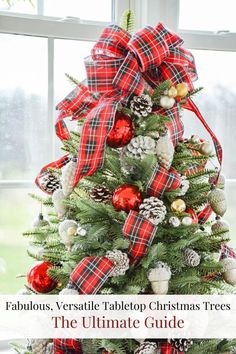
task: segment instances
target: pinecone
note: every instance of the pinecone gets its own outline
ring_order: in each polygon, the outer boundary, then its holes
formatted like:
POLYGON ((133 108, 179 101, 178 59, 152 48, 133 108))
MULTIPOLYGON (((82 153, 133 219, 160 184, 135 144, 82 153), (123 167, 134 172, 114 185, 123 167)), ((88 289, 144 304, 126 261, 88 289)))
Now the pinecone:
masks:
POLYGON ((131 140, 129 144, 124 147, 122 151, 123 155, 124 156, 125 156, 142 160, 145 156, 151 154, 155 154, 156 143, 155 140, 150 137, 146 136, 137 136, 131 140))
POLYGON ((184 252, 185 257, 185 261, 186 265, 190 266, 191 267, 195 267, 199 265, 201 258, 198 254, 198 253, 193 250, 194 249, 186 248, 184 252))
POLYGON ((130 103, 130 108, 133 114, 134 113, 136 116, 141 117, 146 117, 152 112, 152 108, 153 104, 150 96, 145 94, 141 94, 140 96, 134 96, 130 103))
POLYGON ((168 170, 170 169, 173 160, 174 152, 174 147, 172 142, 168 134, 165 134, 159 138, 156 144, 156 151, 157 157, 161 165, 168 170))
POLYGON ((155 225, 157 225, 163 221, 165 217, 166 213, 166 208, 163 202, 159 199, 155 197, 150 197, 144 199, 142 204, 139 207, 139 213, 141 214, 151 222, 155 225))
POLYGON ((72 193, 73 189, 74 178, 76 173, 77 165, 76 159, 72 159, 70 162, 65 165, 62 169, 62 174, 61 179, 62 189, 65 196, 66 197, 67 197, 72 193))
POLYGON ((175 348, 179 351, 182 352, 187 352, 193 344, 193 340, 191 339, 171 339, 171 343, 174 347, 175 348))
POLYGON ((90 191, 90 197, 96 202, 106 202, 110 201, 111 197, 112 197, 112 193, 110 192, 106 186, 102 185, 101 185, 94 188, 90 191))
POLYGON ((28 349, 34 354, 45 354, 45 353, 47 346, 50 342, 50 340, 48 339, 30 339, 29 342, 28 349))
POLYGON ((50 343, 47 345, 45 354, 53 354, 54 352, 54 345, 52 341, 51 343, 50 343))
POLYGON ((112 250, 114 251, 109 251, 106 253, 106 257, 113 263, 115 267, 111 273, 110 272, 110 276, 117 276, 124 275, 127 269, 128 271, 129 267, 129 259, 126 253, 124 253, 119 250, 112 250))
POLYGON ((51 172, 46 172, 42 177, 40 182, 42 187, 43 188, 45 192, 50 193, 52 194, 53 192, 61 187, 60 181, 57 175, 51 172))
POLYGON ((135 350, 134 354, 156 354, 158 353, 158 349, 157 344, 153 342, 149 342, 147 341, 142 344, 135 350))

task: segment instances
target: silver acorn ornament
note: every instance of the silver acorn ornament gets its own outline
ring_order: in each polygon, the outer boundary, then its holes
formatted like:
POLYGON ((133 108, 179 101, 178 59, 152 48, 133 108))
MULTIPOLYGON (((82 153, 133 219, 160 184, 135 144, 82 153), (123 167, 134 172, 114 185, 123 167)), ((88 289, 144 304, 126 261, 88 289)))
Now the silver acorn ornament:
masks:
POLYGON ((200 263, 201 258, 198 254, 197 252, 192 249, 188 248, 186 248, 184 252, 185 260, 185 264, 188 266, 193 267, 197 267, 200 263))
POLYGON ((213 233, 219 233, 221 237, 225 240, 229 238, 229 232, 230 230, 228 222, 220 218, 219 218, 212 224, 211 229, 213 233))
POLYGON ((73 239, 77 232, 78 225, 77 221, 65 219, 67 220, 62 221, 59 225, 58 231, 63 243, 65 244, 66 248, 70 249, 71 245, 74 243, 73 240, 73 239))
POLYGON ((166 135, 161 135, 156 144, 156 153, 158 160, 162 166, 168 170, 170 169, 173 160, 174 152, 174 147, 172 142, 170 138, 168 133, 164 134, 166 135))
POLYGON ((222 274, 224 281, 231 285, 234 286, 236 285, 236 259, 232 258, 226 258, 221 261, 223 265, 223 272, 222 274))
POLYGON ((38 219, 35 219, 33 223, 33 227, 38 228, 45 227, 50 225, 49 221, 45 220, 43 214, 41 213, 40 212, 37 218, 38 219))
POLYGON ((148 275, 148 278, 151 283, 151 285, 152 289, 155 294, 164 295, 168 293, 169 281, 171 277, 171 271, 169 267, 166 263, 161 262, 157 262, 155 268, 151 269, 148 275))
POLYGON ((65 196, 62 190, 63 189, 58 189, 56 190, 55 190, 52 196, 52 200, 54 205, 54 208, 57 214, 58 214, 58 218, 61 219, 63 218, 67 211, 67 208, 64 203, 65 196))
POLYGON ((70 162, 65 165, 62 169, 61 183, 63 192, 65 196, 66 197, 67 197, 72 193, 73 189, 74 178, 76 173, 77 164, 76 159, 72 159, 70 162))
POLYGON ((213 210, 217 215, 222 216, 224 215, 227 209, 226 197, 224 191, 218 188, 215 188, 209 192, 208 196, 208 200, 213 210))

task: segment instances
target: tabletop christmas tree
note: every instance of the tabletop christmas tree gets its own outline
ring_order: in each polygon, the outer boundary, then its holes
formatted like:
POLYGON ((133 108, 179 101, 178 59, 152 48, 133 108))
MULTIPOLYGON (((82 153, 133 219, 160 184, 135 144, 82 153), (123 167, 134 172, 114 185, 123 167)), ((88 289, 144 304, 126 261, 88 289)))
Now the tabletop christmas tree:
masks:
MULTIPOLYGON (((34 224, 34 228, 24 234, 32 238, 28 253, 38 261, 28 272, 27 292, 43 294, 145 294, 205 294, 230 292, 230 286, 236 285, 236 254, 227 244, 229 240, 229 226, 223 218, 226 211, 226 203, 224 190, 225 178, 220 174, 222 159, 222 149, 215 135, 208 126, 191 97, 200 90, 194 89, 192 83, 197 77, 194 59, 190 52, 182 48, 183 40, 177 35, 159 24, 154 28, 147 26, 131 36, 127 31, 116 25, 107 26, 92 50, 91 57, 86 59, 87 81, 85 86, 71 78, 76 87, 57 107, 56 131, 63 143, 64 157, 43 167, 36 179, 36 183, 49 196, 44 199, 34 196, 41 203, 53 208, 49 214, 48 222, 41 213, 34 224), (184 109, 194 112, 209 133, 213 143, 202 139, 196 135, 185 137, 181 116, 184 109), (69 133, 64 121, 67 116, 77 121, 77 128, 69 133), (208 168, 209 160, 218 160, 219 168, 208 168)), ((147 340, 123 339, 110 340, 106 339, 82 340, 63 339, 49 340, 31 340, 28 350, 34 353, 85 353, 141 354, 194 353, 220 353, 231 352, 235 341, 215 339, 210 340, 172 339, 147 340)))

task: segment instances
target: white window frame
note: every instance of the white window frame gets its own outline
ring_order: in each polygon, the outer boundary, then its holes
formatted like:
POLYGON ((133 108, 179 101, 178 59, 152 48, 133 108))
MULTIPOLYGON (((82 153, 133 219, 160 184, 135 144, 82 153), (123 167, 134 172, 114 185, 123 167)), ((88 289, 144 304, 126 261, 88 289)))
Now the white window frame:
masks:
MULTIPOLYGON (((48 47, 48 93, 47 97, 48 103, 48 136, 50 136, 51 146, 48 156, 49 161, 55 159, 55 139, 54 122, 55 124, 54 80, 54 40, 59 39, 85 41, 96 41, 104 28, 109 23, 103 22, 87 21, 76 19, 51 17, 43 16, 44 0, 38 0, 37 7, 37 15, 32 15, 13 13, 4 11, 0 11, 0 33, 8 34, 27 35, 37 37, 42 37, 47 39, 48 47)), ((124 10, 130 7, 130 0, 112 0, 112 22, 118 22, 124 10)), ((33 180, 0 180, 0 188, 31 188, 35 186, 33 180)))

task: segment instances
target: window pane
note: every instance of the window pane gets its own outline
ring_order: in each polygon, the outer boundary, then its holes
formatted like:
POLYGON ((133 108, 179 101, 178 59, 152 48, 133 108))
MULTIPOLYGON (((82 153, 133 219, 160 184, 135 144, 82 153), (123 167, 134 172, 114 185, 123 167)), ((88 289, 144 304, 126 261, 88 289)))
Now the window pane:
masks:
POLYGON ((85 0, 87 1, 81 0, 48 0, 44 2, 44 15, 49 16, 54 16, 63 18, 68 16, 77 17, 84 20, 88 20, 109 22, 111 21, 112 5, 112 0, 85 0))
POLYGON ((179 28, 183 29, 212 31, 225 30, 236 32, 236 25, 235 16, 236 4, 235 0, 225 0, 223 3, 222 0, 180 0, 180 7, 179 28))
POLYGON ((0 189, 0 223, 1 227, 0 232, 0 294, 13 294, 20 290, 25 283, 25 278, 15 278, 19 274, 25 274, 34 260, 29 257, 26 251, 29 239, 23 237, 22 233, 32 227, 33 220, 35 219, 40 211, 39 203, 28 196, 28 192, 35 192, 35 190, 23 189, 0 189))
POLYGON ((1 57, 0 76, 0 139, 1 143, 0 156, 0 164, 5 167, 0 169, 0 179, 30 179, 35 177, 35 173, 44 164, 48 161, 50 152, 50 138, 47 134, 48 130, 47 105, 47 40, 45 39, 26 36, 21 36, 2 34, 0 36, 1 57))
MULTIPOLYGON (((232 52, 222 52, 210 51, 192 50, 195 57, 199 76, 199 80, 195 83, 195 87, 203 86, 204 90, 193 99, 197 104, 206 120, 221 142, 223 147, 224 159, 223 170, 227 178, 236 178, 236 141, 234 133, 236 129, 236 77, 232 73, 232 68, 234 67, 236 59, 236 53, 232 52)), ((197 134, 204 138, 210 139, 209 135, 205 133, 205 130, 194 114, 188 113, 185 109, 184 113, 185 135, 197 134)))
POLYGON ((35 0, 31 2, 27 0, 28 1, 13 0, 9 1, 9 3, 8 5, 7 1, 3 1, 1 0, 0 3, 0 11, 14 12, 16 13, 35 14, 37 13, 37 0, 35 0))

